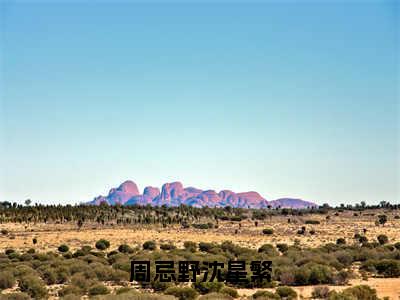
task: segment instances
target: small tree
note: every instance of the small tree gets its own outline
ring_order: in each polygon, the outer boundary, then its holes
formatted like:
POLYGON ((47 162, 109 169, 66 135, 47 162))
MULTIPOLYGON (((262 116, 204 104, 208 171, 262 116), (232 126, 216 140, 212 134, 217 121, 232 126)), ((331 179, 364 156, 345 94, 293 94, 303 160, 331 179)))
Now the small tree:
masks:
POLYGON ((387 221, 387 216, 385 215, 379 215, 378 218, 379 225, 380 223, 383 227, 384 225, 387 221))
POLYGON ((79 230, 80 230, 84 223, 82 219, 79 219, 77 223, 78 229, 79 230))

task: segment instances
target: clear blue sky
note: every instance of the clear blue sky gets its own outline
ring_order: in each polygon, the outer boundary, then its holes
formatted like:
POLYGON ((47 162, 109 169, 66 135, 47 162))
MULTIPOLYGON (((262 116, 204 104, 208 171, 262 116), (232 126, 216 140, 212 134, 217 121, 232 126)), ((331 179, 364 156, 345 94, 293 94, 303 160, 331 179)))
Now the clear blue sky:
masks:
POLYGON ((179 180, 186 186, 239 191, 256 190, 267 199, 289 196, 329 204, 388 201, 399 203, 399 5, 393 1, 331 2, 327 4, 228 4, 148 4, 128 3, 111 5, 106 3, 82 4, 76 1, 68 4, 25 4, 12 1, 1 1, 1 33, 0 200, 21 201, 30 197, 34 203, 74 203, 88 200, 127 179, 133 179, 142 190, 147 185, 161 186, 164 182, 179 180))

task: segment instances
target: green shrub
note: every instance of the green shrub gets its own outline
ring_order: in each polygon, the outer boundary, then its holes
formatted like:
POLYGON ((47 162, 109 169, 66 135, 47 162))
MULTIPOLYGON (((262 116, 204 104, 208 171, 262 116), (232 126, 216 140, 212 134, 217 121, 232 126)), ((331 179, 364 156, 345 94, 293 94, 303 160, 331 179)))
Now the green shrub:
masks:
POLYGON ((123 244, 118 247, 118 251, 122 253, 132 253, 134 252, 133 248, 126 244, 123 244))
POLYGON ((398 260, 390 259, 382 259, 384 260, 377 261, 375 264, 375 269, 377 270, 378 274, 380 274, 386 277, 399 277, 400 275, 400 263, 398 260))
POLYGON ((353 258, 351 254, 347 251, 339 251, 335 253, 336 258, 339 262, 345 266, 350 266, 353 262, 353 258))
POLYGON ((383 245, 388 243, 389 241, 388 237, 386 235, 382 234, 380 235, 379 236, 378 234, 377 239, 380 245, 383 245))
POLYGON ((98 295, 104 295, 109 293, 109 289, 101 283, 98 283, 90 287, 88 291, 89 295, 93 296, 98 295))
POLYGON ((282 253, 284 253, 288 251, 289 247, 287 244, 283 243, 278 243, 276 246, 278 250, 282 253))
POLYGON ((223 287, 220 291, 220 293, 228 295, 234 298, 238 298, 239 296, 239 295, 236 289, 235 289, 231 287, 223 287))
POLYGON ((193 287, 201 294, 205 294, 213 292, 219 292, 224 286, 225 285, 221 282, 213 281, 215 282, 197 282, 193 284, 193 287))
POLYGON ((69 247, 67 245, 63 244, 58 247, 58 251, 64 253, 69 251, 69 247))
MULTIPOLYGON (((94 279, 89 279, 83 274, 85 273, 75 273, 71 278, 71 284, 77 287, 78 287, 84 291, 86 291, 88 290, 90 286, 94 285, 96 283, 92 280, 94 279)), ((94 274, 93 273, 92 278, 96 275, 94 274)))
POLYGON ((18 258, 22 261, 31 261, 33 259, 32 255, 29 254, 29 253, 25 253, 23 254, 18 258))
POLYGON ((19 292, 14 292, 16 293, 1 294, 1 295, 0 299, 5 300, 30 300, 31 298, 28 294, 19 292))
POLYGON ((188 299, 189 300, 193 300, 197 298, 198 294, 198 292, 194 289, 190 287, 178 287, 174 286, 176 287, 169 287, 165 292, 165 294, 174 296, 180 300, 184 300, 188 299))
POLYGON ((13 249, 6 249, 5 252, 5 253, 8 257, 9 255, 14 253, 17 252, 13 249))
POLYGON ((387 221, 388 219, 386 215, 378 215, 378 220, 377 220, 379 224, 381 224, 383 227, 384 225, 387 221))
POLYGON ((400 242, 396 242, 394 245, 394 247, 398 250, 400 250, 400 242))
POLYGON ((79 296, 84 294, 86 292, 79 287, 72 284, 69 285, 65 286, 58 292, 58 294, 60 297, 64 297, 68 295, 75 295, 79 296))
MULTIPOLYGON (((189 251, 192 252, 196 252, 197 248, 197 244, 195 242, 189 241, 185 241, 184 244, 184 248, 189 251)), ((400 243, 399 244, 400 246, 400 243)))
POLYGON ((176 246, 170 243, 166 244, 161 244, 160 247, 161 250, 172 250, 176 249, 176 246))
POLYGON ((85 256, 86 254, 85 252, 80 249, 79 249, 75 251, 72 255, 73 258, 77 258, 81 256, 85 256))
POLYGON ((15 285, 16 281, 14 275, 11 271, 3 271, 1 272, 0 273, 0 290, 5 289, 11 288, 15 285))
POLYGON ((327 266, 318 264, 319 265, 314 265, 310 267, 310 272, 309 283, 312 284, 322 284, 331 283, 333 277, 331 269, 327 266))
POLYGON ((338 238, 336 242, 337 245, 345 245, 346 244, 346 240, 343 238, 338 238))
POLYGON ((276 294, 280 296, 281 298, 289 300, 293 300, 297 299, 297 294, 295 290, 287 286, 281 286, 283 287, 278 287, 276 290, 276 294))
POLYGON ((263 253, 269 256, 278 256, 279 254, 271 244, 263 244, 258 250, 259 253, 263 253))
POLYGON ((320 221, 316 220, 307 220, 306 219, 305 224, 317 225, 320 224, 320 221))
POLYGON ((314 299, 327 299, 329 295, 329 288, 326 286, 318 286, 313 289, 311 297, 314 299))
POLYGON ((219 247, 214 243, 200 242, 199 245, 199 250, 203 252, 207 252, 210 253, 210 251, 214 248, 219 247))
POLYGON ((25 276, 20 278, 19 285, 20 288, 22 292, 26 292, 28 294, 33 298, 38 299, 47 299, 48 296, 46 287, 45 286, 41 280, 37 277, 31 275, 27 275, 25 276))
POLYGON ((46 267, 45 267, 40 270, 41 277, 43 280, 47 285, 51 285, 57 283, 57 275, 53 269, 46 267))
POLYGON ((360 286, 356 286, 345 289, 342 293, 345 296, 353 297, 354 299, 359 300, 379 300, 378 296, 377 298, 376 290, 366 285, 358 285, 360 286))
POLYGON ((268 291, 263 291, 261 290, 256 292, 252 295, 252 299, 256 299, 271 300, 280 300, 281 298, 277 295, 273 293, 268 291))
POLYGON ((89 253, 92 249, 93 248, 89 245, 85 245, 81 247, 81 250, 85 253, 89 253))
POLYGON ((271 228, 266 228, 262 230, 263 234, 268 235, 272 235, 274 232, 275 231, 271 228))
POLYGON ((153 241, 146 241, 143 245, 143 249, 146 250, 155 250, 156 248, 156 243, 153 241))
POLYGON ((120 288, 116 290, 116 294, 118 295, 131 292, 134 291, 132 288, 128 287, 123 287, 121 288, 120 288))
POLYGON ((100 250, 104 250, 110 247, 110 243, 109 241, 104 239, 101 239, 96 242, 95 247, 100 250))
POLYGON ((225 294, 213 292, 208 294, 200 296, 200 297, 196 299, 200 300, 230 300, 234 299, 230 296, 225 294))

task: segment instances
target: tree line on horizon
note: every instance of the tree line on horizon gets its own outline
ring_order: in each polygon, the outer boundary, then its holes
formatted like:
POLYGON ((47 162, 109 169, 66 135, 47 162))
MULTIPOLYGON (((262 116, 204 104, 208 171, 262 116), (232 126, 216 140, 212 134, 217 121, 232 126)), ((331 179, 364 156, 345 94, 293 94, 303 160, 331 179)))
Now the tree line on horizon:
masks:
POLYGON ((335 207, 331 207, 327 204, 317 207, 299 209, 283 208, 251 209, 227 207, 197 207, 182 205, 176 207, 141 205, 126 206, 116 205, 111 206, 104 204, 98 206, 92 205, 46 205, 38 204, 30 205, 31 201, 26 201, 25 205, 5 201, 0 203, 0 223, 10 222, 21 223, 59 223, 76 222, 79 228, 86 222, 96 223, 103 225, 110 223, 114 223, 124 225, 145 224, 160 224, 164 225, 179 224, 185 227, 189 224, 196 223, 203 219, 210 219, 215 222, 222 221, 235 221, 239 222, 246 219, 257 220, 263 220, 275 216, 299 216, 307 214, 326 214, 331 211, 335 211, 335 214, 346 211, 360 212, 373 209, 397 210, 400 208, 400 204, 392 204, 383 200, 379 205, 368 205, 364 202, 354 205, 342 205, 335 207))

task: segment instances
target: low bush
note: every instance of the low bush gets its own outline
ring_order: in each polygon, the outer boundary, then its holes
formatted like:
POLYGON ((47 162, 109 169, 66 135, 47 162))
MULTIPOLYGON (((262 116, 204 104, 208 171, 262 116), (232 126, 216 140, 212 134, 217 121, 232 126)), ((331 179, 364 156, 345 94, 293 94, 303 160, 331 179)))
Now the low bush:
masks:
POLYGON ((155 250, 156 248, 156 243, 153 241, 146 241, 143 245, 143 249, 146 250, 155 250))
POLYGON ((388 237, 386 235, 382 234, 380 235, 379 236, 378 234, 377 239, 380 245, 383 245, 388 243, 389 241, 388 237))
POLYGON ((219 292, 224 286, 225 285, 221 282, 213 281, 215 282, 197 282, 193 284, 193 287, 201 294, 205 294, 213 292, 219 292))
POLYGON ((64 297, 68 295, 75 295, 79 296, 84 294, 86 292, 79 287, 71 284, 66 286, 65 286, 59 290, 58 294, 60 297, 64 297))
POLYGON ((212 223, 202 223, 198 224, 192 224, 192 227, 196 229, 210 229, 214 228, 214 224, 212 223))
POLYGON ((236 289, 235 289, 231 287, 223 287, 220 291, 220 293, 231 296, 233 298, 238 298, 239 296, 239 295, 236 289))
POLYGON ((278 256, 279 254, 273 246, 274 245, 268 244, 263 244, 258 250, 259 253, 262 253, 267 255, 268 256, 278 256))
POLYGON ((279 300, 281 299, 279 295, 273 293, 268 291, 258 291, 252 295, 252 299, 272 300, 279 300))
POLYGON ((110 243, 109 241, 104 239, 101 239, 96 242, 95 247, 99 250, 104 250, 110 247, 110 243))
POLYGON ((320 224, 320 221, 316 220, 307 220, 306 219, 305 224, 317 225, 320 224))
POLYGON ((213 243, 201 242, 199 244, 199 250, 203 252, 209 252, 210 254, 210 251, 214 248, 218 247, 219 246, 213 243))
POLYGON ((384 259, 377 261, 374 265, 375 269, 376 269, 378 274, 382 275, 385 277, 399 277, 400 275, 400 261, 392 259, 384 259))
POLYGON ((30 300, 31 298, 28 294, 20 292, 16 292, 14 293, 2 294, 1 297, 2 300, 30 300))
POLYGON ((35 299, 47 299, 48 295, 47 290, 45 286, 41 280, 37 277, 31 275, 27 275, 25 276, 20 278, 19 285, 20 288, 22 292, 25 292, 35 299))
POLYGON ((161 250, 172 250, 176 249, 176 246, 171 243, 166 243, 168 244, 161 244, 160 247, 161 250))
POLYGON ((11 271, 3 271, 1 272, 0 273, 0 290, 5 289, 11 288, 15 285, 16 281, 14 275, 11 271))
POLYGON ((263 234, 268 235, 272 235, 274 232, 275 231, 271 228, 266 228, 262 230, 263 234))
MULTIPOLYGON (((196 253, 197 248, 197 244, 195 242, 189 241, 185 241, 184 244, 184 248, 189 251, 194 253, 195 251, 196 253)), ((400 247, 400 242, 399 245, 400 247)))
POLYGON ((92 296, 99 295, 104 295, 109 293, 109 289, 107 287, 100 283, 97 283, 89 288, 88 293, 88 294, 92 296))
POLYGON ((284 253, 288 251, 289 247, 287 244, 283 243, 278 243, 276 246, 278 250, 282 253, 284 253))
POLYGON ((311 296, 314 299, 327 299, 329 295, 329 288, 326 286, 318 286, 313 289, 311 296))
POLYGON ((174 296, 180 300, 184 300, 188 299, 189 300, 193 300, 197 298, 198 294, 198 292, 194 289, 190 287, 179 287, 175 286, 173 287, 169 287, 165 292, 165 294, 174 296))
POLYGON ((343 238, 339 238, 336 240, 336 244, 339 245, 345 245, 346 244, 346 240, 343 238))
POLYGON ((208 294, 200 296, 198 299, 199 300, 231 300, 234 299, 230 296, 225 294, 213 292, 208 294))
POLYGON ((276 294, 283 299, 289 300, 293 300, 297 299, 297 294, 295 290, 287 286, 281 286, 283 287, 278 287, 276 290, 276 294))
POLYGON ((63 244, 58 247, 58 251, 64 253, 69 251, 69 247, 67 245, 63 244))
POLYGON ((123 244, 118 247, 118 251, 122 253, 129 253, 129 254, 134 252, 133 248, 126 244, 123 244))
POLYGON ((344 296, 353 297, 353 299, 360 300, 379 300, 378 296, 377 298, 376 290, 366 285, 358 285, 360 286, 356 286, 345 289, 342 293, 344 296))

